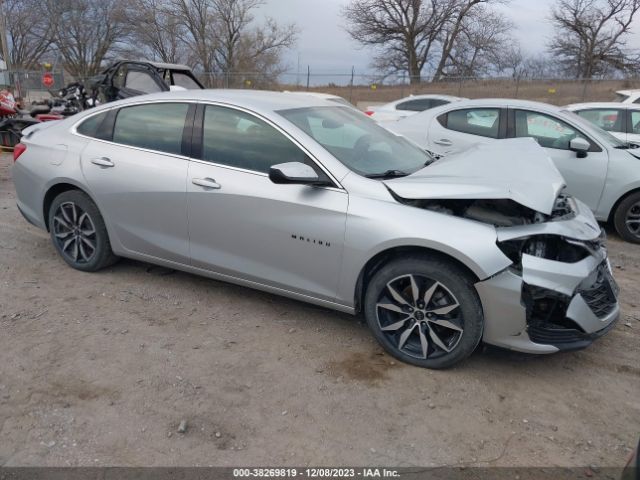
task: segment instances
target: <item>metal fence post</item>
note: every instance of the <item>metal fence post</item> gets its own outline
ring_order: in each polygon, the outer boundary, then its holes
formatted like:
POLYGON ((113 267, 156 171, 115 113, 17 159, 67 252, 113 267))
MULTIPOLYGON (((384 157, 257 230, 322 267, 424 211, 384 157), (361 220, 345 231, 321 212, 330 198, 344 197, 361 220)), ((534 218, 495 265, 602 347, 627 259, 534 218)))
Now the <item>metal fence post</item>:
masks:
POLYGON ((353 95, 354 82, 355 70, 355 66, 352 66, 351 76, 350 83, 349 102, 352 103, 353 95))
POLYGON ((307 75, 306 90, 309 91, 310 85, 310 78, 311 74, 310 67, 309 64, 307 70, 307 75))
POLYGON ((520 78, 520 76, 519 75, 517 76, 516 77, 516 83, 515 98, 518 99, 519 97, 520 78))

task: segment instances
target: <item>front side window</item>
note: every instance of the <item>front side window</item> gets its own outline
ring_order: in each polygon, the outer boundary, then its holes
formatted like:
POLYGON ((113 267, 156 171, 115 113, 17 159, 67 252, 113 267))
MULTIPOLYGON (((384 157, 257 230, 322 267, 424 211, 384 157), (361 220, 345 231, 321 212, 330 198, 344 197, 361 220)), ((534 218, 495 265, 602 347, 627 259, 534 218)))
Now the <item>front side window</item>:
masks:
POLYGON ((589 109, 575 112, 581 117, 607 131, 619 132, 623 132, 623 121, 624 115, 623 111, 616 109, 589 109))
POLYGON ((113 135, 113 142, 178 155, 182 153, 182 138, 189 105, 181 103, 159 103, 120 108, 116 118, 113 135))
POLYGON ((268 173, 271 166, 289 162, 299 162, 311 164, 310 160, 302 150, 280 132, 262 120, 252 115, 238 110, 218 106, 206 105, 203 129, 203 160, 209 161, 233 167, 264 173, 268 173))
POLYGON ((499 137, 500 109, 494 108, 479 108, 475 109, 469 109, 455 110, 448 113, 446 117, 446 128, 455 131, 480 136, 497 139, 499 137))
POLYGON ((390 176, 408 175, 422 168, 432 160, 427 154, 403 138, 394 134, 380 126, 368 117, 352 109, 353 108, 337 107, 310 107, 280 111, 276 112, 305 132, 349 169, 364 176, 384 176, 388 171, 390 176))
POLYGON ((533 137, 542 147, 558 149, 569 150, 569 142, 575 138, 582 138, 590 143, 587 138, 565 122, 550 116, 536 112, 517 110, 515 112, 515 137, 533 137))
POLYGON ((150 74, 146 72, 134 70, 130 70, 127 74, 126 81, 126 87, 134 90, 146 93, 156 93, 162 91, 161 87, 158 85, 150 74))
POLYGON ((629 132, 632 133, 636 134, 640 134, 640 111, 632 111, 631 114, 631 124, 629 127, 629 132))

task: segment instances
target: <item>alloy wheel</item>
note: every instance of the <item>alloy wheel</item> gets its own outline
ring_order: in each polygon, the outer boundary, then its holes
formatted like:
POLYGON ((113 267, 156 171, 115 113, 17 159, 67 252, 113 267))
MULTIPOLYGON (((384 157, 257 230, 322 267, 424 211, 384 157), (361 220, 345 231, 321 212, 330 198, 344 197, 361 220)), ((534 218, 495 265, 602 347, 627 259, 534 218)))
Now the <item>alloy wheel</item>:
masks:
POLYGON ((66 202, 60 204, 54 214, 52 227, 55 240, 59 248, 63 255, 73 262, 82 264, 90 262, 97 252, 97 246, 96 229, 92 220, 88 213, 81 208, 74 202, 66 202))
POLYGON ((627 211, 625 221, 627 228, 631 234, 640 237, 640 202, 637 202, 630 207, 627 211))
POLYGON ((423 359, 437 358, 454 350, 462 337, 464 329, 464 322, 459 302, 450 290, 440 282, 421 275, 404 275, 389 281, 380 294, 376 306, 376 313, 380 330, 399 351, 414 358, 423 359))

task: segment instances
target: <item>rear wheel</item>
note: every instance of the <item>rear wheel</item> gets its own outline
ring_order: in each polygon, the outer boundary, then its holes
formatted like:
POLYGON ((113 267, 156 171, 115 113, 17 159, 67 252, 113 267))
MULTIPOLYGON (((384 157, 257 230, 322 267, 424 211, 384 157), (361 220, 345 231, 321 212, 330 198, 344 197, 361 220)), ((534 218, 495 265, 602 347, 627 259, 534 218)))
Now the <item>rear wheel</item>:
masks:
POLYGON ((469 274, 451 262, 420 257, 412 257, 390 262, 375 274, 368 286, 365 298, 365 317, 377 340, 390 354, 402 361, 419 366, 434 369, 451 367, 468 357, 475 349, 480 341, 483 330, 483 316, 480 302, 474 288, 474 281, 469 274))
POLYGON ((614 224, 617 232, 626 241, 634 243, 640 243, 640 192, 636 192, 623 199, 616 209, 614 216, 614 224))
POLYGON ((114 263, 118 259, 112 252, 105 224, 98 209, 92 200, 83 192, 76 190, 60 193, 53 201, 49 211, 49 219, 50 235, 54 246, 67 264, 76 269, 91 272, 97 271, 114 263))

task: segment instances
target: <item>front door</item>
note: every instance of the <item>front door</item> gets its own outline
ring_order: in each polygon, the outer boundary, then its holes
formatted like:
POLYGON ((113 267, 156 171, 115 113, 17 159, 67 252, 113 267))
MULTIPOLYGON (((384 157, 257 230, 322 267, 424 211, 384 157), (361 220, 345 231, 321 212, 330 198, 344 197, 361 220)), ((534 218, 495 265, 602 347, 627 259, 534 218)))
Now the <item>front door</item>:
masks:
POLYGON ((601 147, 576 128, 561 120, 552 116, 537 112, 525 110, 515 110, 510 113, 513 126, 511 130, 515 137, 533 137, 543 147, 552 159, 567 183, 567 192, 586 203, 593 211, 597 210, 604 187, 607 175, 608 157, 606 150, 601 147), (569 142, 576 137, 584 138, 591 144, 591 148, 585 158, 579 158, 575 152, 569 149, 569 142))
POLYGON ((246 112, 225 107, 209 105, 203 107, 202 143, 197 149, 196 158, 190 162, 187 186, 190 246, 193 266, 286 290, 331 300, 335 299, 342 258, 348 197, 346 192, 338 188, 273 184, 268 177, 268 169, 275 164, 297 161, 309 164, 321 175, 325 175, 305 152, 269 123, 246 112))

